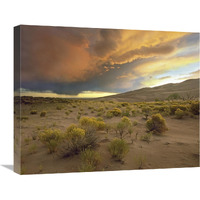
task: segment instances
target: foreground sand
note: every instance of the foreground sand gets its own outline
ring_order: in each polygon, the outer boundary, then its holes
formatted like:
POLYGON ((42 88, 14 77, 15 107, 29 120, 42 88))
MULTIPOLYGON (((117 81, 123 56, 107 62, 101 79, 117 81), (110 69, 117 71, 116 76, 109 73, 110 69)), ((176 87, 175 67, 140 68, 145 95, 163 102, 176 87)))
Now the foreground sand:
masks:
MULTIPOLYGON (((198 117, 194 118, 187 117, 187 116, 180 120, 170 116, 165 117, 167 126, 170 129, 162 136, 153 135, 150 143, 140 140, 140 136, 144 134, 146 130, 145 125, 145 121, 142 115, 138 115, 134 117, 130 117, 131 121, 136 121, 139 123, 134 128, 132 140, 128 134, 125 139, 129 145, 130 150, 123 162, 117 162, 112 159, 108 151, 108 143, 117 136, 114 131, 110 131, 108 136, 105 131, 98 131, 97 134, 99 138, 98 146, 96 149, 101 155, 102 159, 101 163, 98 167, 96 171, 128 170, 141 168, 144 169, 169 168, 182 167, 199 167, 199 121, 198 117), (136 133, 138 133, 137 139, 136 137, 136 133)), ((47 148, 37 139, 32 141, 32 136, 45 128, 55 128, 65 131, 68 126, 73 123, 78 124, 77 114, 80 108, 71 108, 73 112, 66 116, 65 112, 69 109, 68 105, 64 104, 61 110, 55 109, 58 104, 52 103, 36 103, 38 104, 26 105, 22 104, 22 116, 28 116, 28 119, 21 121, 21 141, 22 170, 24 174, 41 173, 70 172, 76 172, 80 170, 81 160, 79 155, 75 155, 67 158, 61 158, 57 153, 53 154, 49 154, 47 148), (44 118, 39 115, 42 110, 47 111, 47 115, 44 118), (30 115, 30 111, 34 109, 39 112, 35 115, 30 115), (34 152, 30 150, 32 146, 35 146, 34 152), (27 138, 31 139, 28 141, 25 139, 27 138)), ((88 117, 97 117, 97 112, 91 113, 85 105, 84 103, 82 107, 86 113, 88 117)), ((121 117, 115 117, 111 119, 104 118, 104 121, 109 123, 118 122, 120 121, 121 117)), ((16 110, 15 121, 19 121, 19 114, 16 110)), ((15 129, 19 131, 19 124, 15 122, 15 129)), ((20 141, 17 141, 15 145, 19 145, 20 141)))

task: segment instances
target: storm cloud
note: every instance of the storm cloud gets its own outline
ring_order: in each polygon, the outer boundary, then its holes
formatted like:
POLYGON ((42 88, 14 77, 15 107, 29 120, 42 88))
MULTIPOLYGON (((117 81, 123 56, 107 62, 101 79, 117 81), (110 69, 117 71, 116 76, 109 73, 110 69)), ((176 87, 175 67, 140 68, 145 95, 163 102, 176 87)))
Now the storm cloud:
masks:
MULTIPOLYGON (((101 29, 62 27, 36 26, 27 26, 20 26, 21 50, 20 54, 21 64, 21 83, 20 87, 28 91, 34 91, 41 92, 50 91, 57 94, 76 95, 89 91, 117 93, 132 90, 151 85, 153 82, 160 83, 169 79, 156 78, 156 76, 164 77, 168 76, 173 78, 173 69, 177 69, 194 64, 193 69, 197 72, 199 46, 198 48, 199 37, 197 33, 164 32, 158 31, 137 31, 131 30, 101 29)), ((15 87, 15 91, 21 88, 15 87)), ((177 80, 182 78, 178 76, 177 80)))

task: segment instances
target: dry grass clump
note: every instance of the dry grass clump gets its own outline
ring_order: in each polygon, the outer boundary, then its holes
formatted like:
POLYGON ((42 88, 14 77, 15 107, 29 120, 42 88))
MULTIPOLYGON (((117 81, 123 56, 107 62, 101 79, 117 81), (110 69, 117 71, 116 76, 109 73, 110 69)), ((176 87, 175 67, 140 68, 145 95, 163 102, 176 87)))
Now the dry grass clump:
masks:
POLYGON ((149 133, 142 135, 140 139, 143 141, 147 141, 145 142, 150 143, 152 135, 152 133, 150 131, 149 133))
POLYGON ((147 107, 143 107, 142 109, 142 113, 143 113, 146 120, 148 119, 148 117, 151 113, 152 109, 151 108, 146 106, 147 107))
POLYGON ((28 150, 30 154, 33 154, 37 152, 37 145, 36 144, 32 144, 29 148, 28 150))
POLYGON ((115 140, 114 138, 114 140, 110 142, 109 147, 109 151, 112 157, 117 161, 122 161, 123 159, 129 151, 129 147, 127 143, 124 140, 116 138, 115 140))
POLYGON ((168 130, 167 126, 166 125, 165 119, 163 118, 161 114, 157 113, 159 114, 156 114, 152 115, 151 119, 147 120, 146 125, 146 126, 149 132, 150 131, 151 131, 156 134, 161 134, 168 130))
POLYGON ((81 166, 80 171, 85 172, 93 171, 96 170, 97 166, 99 165, 101 161, 101 157, 99 153, 95 151, 88 148, 88 149, 83 150, 80 155, 82 161, 82 165, 81 166))

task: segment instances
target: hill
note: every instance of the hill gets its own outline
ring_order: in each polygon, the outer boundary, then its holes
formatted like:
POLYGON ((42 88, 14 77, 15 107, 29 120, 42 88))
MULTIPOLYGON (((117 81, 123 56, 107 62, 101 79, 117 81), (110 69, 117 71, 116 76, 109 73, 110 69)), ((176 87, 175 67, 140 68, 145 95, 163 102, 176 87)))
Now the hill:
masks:
POLYGON ((165 100, 167 98, 171 95, 176 93, 177 94, 182 98, 186 100, 191 99, 195 99, 199 98, 199 79, 191 79, 178 83, 172 84, 174 83, 166 84, 164 85, 151 88, 144 88, 132 91, 106 97, 100 98, 97 99, 106 100, 124 101, 133 102, 151 101, 155 101, 157 99, 161 100, 165 100))

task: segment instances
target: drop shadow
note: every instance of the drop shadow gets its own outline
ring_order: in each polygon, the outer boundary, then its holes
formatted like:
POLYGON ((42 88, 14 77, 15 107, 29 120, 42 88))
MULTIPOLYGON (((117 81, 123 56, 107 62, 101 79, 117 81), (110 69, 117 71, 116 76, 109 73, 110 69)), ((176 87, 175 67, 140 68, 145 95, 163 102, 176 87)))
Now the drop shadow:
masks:
POLYGON ((13 167, 14 169, 13 165, 1 165, 4 167, 12 171, 13 171, 13 167))

